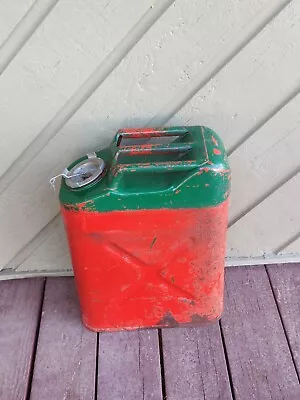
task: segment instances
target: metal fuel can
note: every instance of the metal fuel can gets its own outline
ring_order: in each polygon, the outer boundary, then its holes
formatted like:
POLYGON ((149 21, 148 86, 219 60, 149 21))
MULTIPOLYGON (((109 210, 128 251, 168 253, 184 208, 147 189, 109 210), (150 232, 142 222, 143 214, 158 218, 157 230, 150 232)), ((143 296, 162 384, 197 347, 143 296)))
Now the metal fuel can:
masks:
POLYGON ((67 168, 61 183, 60 195, 61 211, 68 239, 83 321, 86 327, 95 331, 131 330, 139 328, 185 326, 217 320, 221 316, 223 305, 225 246, 228 214, 228 199, 230 188, 230 172, 224 147, 218 135, 208 128, 200 126, 184 127, 128 129, 119 130, 109 147, 81 158, 67 168), (151 139, 151 143, 132 144, 129 139, 151 139))

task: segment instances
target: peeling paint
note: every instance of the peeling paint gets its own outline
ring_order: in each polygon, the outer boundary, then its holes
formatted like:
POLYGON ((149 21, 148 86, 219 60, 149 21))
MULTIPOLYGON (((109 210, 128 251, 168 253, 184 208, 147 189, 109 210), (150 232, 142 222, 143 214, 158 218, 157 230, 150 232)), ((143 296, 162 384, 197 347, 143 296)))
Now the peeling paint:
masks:
POLYGON ((211 138, 215 146, 218 146, 218 142, 216 138, 212 135, 211 134, 211 138))
POLYGON ((170 311, 169 310, 157 324, 158 326, 169 327, 178 327, 179 325, 179 324, 174 317, 170 311))
POLYGON ((214 147, 213 152, 215 155, 221 155, 221 151, 219 149, 215 148, 214 147))

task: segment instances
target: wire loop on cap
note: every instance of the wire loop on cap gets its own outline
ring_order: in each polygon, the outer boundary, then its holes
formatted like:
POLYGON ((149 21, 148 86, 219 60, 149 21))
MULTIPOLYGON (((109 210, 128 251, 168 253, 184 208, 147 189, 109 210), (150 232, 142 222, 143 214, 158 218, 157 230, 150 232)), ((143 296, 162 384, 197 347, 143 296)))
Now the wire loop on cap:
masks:
POLYGON ((95 152, 87 154, 87 159, 83 160, 75 165, 69 171, 66 167, 63 172, 51 178, 49 182, 55 190, 55 182, 58 177, 64 177, 66 185, 73 189, 80 188, 88 185, 94 182, 99 179, 105 170, 106 165, 104 159, 98 158, 95 152))

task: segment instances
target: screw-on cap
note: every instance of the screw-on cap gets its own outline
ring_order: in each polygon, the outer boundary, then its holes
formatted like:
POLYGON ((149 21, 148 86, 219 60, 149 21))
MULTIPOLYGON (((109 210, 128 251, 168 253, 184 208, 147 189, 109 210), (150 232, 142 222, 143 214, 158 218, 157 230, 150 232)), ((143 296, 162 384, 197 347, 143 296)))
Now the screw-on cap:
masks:
POLYGON ((97 157, 96 153, 87 154, 87 159, 80 162, 73 167, 65 176, 65 181, 66 185, 73 189, 80 188, 85 186, 99 179, 103 173, 106 165, 104 160, 98 157, 97 157))

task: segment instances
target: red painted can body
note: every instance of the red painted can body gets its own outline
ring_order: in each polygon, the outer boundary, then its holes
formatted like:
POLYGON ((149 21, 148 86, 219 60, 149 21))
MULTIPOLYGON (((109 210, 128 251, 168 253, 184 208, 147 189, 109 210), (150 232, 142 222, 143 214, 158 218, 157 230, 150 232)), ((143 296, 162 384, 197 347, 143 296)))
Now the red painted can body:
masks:
POLYGON ((218 206, 200 209, 120 211, 101 213, 95 213, 62 209, 63 216, 69 240, 75 276, 83 317, 84 324, 90 329, 98 331, 105 330, 134 329, 144 327, 162 327, 193 324, 217 319, 221 316, 223 305, 225 239, 227 223, 227 200, 218 206))

